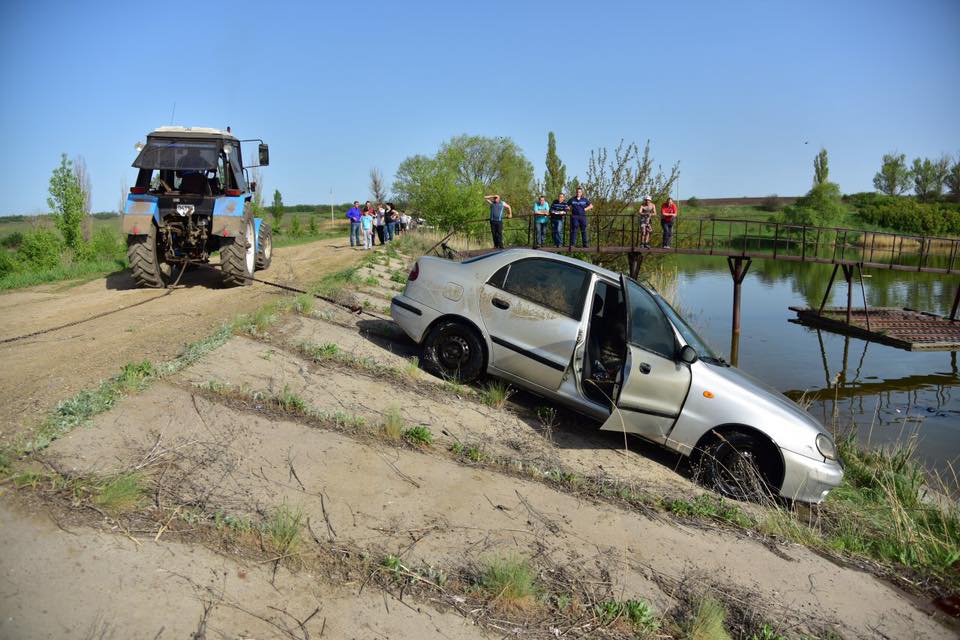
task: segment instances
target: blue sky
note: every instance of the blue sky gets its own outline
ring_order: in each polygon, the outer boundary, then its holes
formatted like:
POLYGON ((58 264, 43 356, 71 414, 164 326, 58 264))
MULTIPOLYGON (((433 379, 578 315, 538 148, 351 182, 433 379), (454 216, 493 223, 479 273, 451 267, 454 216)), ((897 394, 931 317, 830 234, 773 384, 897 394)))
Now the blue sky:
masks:
POLYGON ((369 168, 378 166, 390 181, 399 162, 408 155, 434 152, 442 141, 461 133, 513 137, 542 175, 548 130, 557 132, 559 152, 571 174, 582 174, 591 148, 650 139, 655 160, 664 165, 681 162, 680 196, 795 195, 810 188, 813 156, 821 145, 830 150, 831 176, 845 192, 869 190, 882 154, 896 148, 910 157, 960 153, 960 3, 955 0, 791 2, 527 2, 443 3, 351 2, 205 3, 59 2, 5 0, 0 6, 0 132, 7 148, 0 162, 0 214, 43 212, 48 179, 62 152, 85 157, 92 177, 94 210, 115 209, 124 175, 132 184, 134 144, 155 126, 169 124, 175 102, 177 125, 232 127, 240 137, 261 137, 270 144, 272 165, 263 172, 267 190, 280 189, 287 203, 324 202, 367 198, 369 168))

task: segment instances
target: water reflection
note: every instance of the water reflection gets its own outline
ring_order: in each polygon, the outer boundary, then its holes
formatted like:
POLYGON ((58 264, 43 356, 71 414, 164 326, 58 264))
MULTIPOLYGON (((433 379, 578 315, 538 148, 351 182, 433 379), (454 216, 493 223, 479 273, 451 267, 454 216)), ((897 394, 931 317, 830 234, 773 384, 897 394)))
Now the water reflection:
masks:
MULTIPOLYGON (((956 392, 960 379, 956 352, 909 352, 790 323, 789 305, 819 306, 832 266, 755 260, 742 286, 741 327, 737 366, 797 400, 805 394, 812 414, 841 430, 856 429, 860 440, 873 446, 916 436, 919 440, 918 454, 933 466, 943 469, 960 458, 960 398, 956 392)), ((669 264, 677 272, 677 295, 684 312, 708 341, 717 346, 731 344, 732 281, 724 259, 706 256, 674 256, 669 264)), ((869 306, 907 307, 948 314, 956 289, 956 278, 927 274, 867 270, 864 285, 869 306)), ((845 304, 846 283, 837 281, 828 304, 845 304)), ((859 281, 854 278, 854 305, 862 305, 859 281)))

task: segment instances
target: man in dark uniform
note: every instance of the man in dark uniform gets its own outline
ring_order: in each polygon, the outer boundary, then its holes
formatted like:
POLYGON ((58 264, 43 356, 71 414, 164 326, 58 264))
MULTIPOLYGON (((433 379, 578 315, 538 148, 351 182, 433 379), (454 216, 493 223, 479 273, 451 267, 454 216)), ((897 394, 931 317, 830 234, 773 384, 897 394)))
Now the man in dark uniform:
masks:
POLYGON ((582 188, 576 188, 576 198, 570 200, 569 203, 572 213, 572 219, 570 241, 571 246, 576 245, 576 234, 578 227, 581 233, 582 247, 586 248, 589 246, 587 234, 587 221, 586 212, 592 209, 593 207, 589 200, 584 197, 584 193, 582 188))

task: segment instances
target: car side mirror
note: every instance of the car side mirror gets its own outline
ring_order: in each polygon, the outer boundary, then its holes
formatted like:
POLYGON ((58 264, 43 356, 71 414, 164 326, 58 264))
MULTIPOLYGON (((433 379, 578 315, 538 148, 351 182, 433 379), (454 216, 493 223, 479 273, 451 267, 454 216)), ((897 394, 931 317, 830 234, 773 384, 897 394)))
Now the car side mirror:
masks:
POLYGON ((679 355, 679 360, 687 364, 692 364, 698 361, 699 357, 698 352, 694 348, 689 345, 686 345, 681 348, 679 355))
POLYGON ((261 143, 258 150, 259 156, 259 166, 269 166, 269 150, 267 144, 261 143))

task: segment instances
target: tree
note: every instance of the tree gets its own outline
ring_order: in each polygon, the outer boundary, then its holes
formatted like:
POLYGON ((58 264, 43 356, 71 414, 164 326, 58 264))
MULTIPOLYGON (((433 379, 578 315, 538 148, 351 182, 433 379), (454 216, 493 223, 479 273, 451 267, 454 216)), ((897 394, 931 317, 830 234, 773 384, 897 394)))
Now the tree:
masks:
POLYGON ((874 187, 882 193, 891 196, 896 196, 902 194, 910 188, 912 177, 911 172, 907 165, 905 154, 899 154, 895 151, 883 156, 881 169, 876 174, 873 180, 874 187))
POLYGON ((92 220, 90 216, 91 211, 92 191, 91 180, 84 157, 81 155, 77 155, 73 163, 73 170, 78 184, 83 194, 83 219, 81 223, 82 234, 84 241, 89 242, 92 236, 92 220))
POLYGON ((827 149, 822 148, 814 160, 814 185, 825 184, 828 180, 829 173, 827 149))
POLYGON ((416 155, 406 158, 397 169, 392 190, 398 198, 433 224, 448 229, 461 227, 465 223, 482 218, 487 210, 482 196, 486 193, 499 193, 505 201, 515 203, 532 203, 533 177, 532 165, 513 141, 508 138, 490 138, 479 136, 461 135, 443 143, 435 156, 416 155))
POLYGON ((255 186, 251 203, 251 207, 254 215, 259 216, 263 210, 263 194, 264 186, 261 171, 259 167, 251 169, 251 184, 255 186))
POLYGON ((381 203, 385 202, 387 196, 383 178, 381 171, 375 167, 370 169, 369 177, 370 179, 370 192, 374 203, 381 203))
POLYGON ((84 216, 84 195, 81 187, 73 170, 72 164, 65 154, 61 154, 61 163, 52 173, 49 183, 49 190, 50 196, 47 201, 51 211, 51 215, 67 246, 72 249, 78 249, 82 242, 81 226, 84 216))
POLYGON ((129 192, 128 188, 128 184, 126 176, 124 176, 121 181, 120 194, 119 193, 118 207, 117 211, 121 216, 125 212, 127 197, 129 192))
POLYGON ((275 190, 273 196, 273 202, 271 207, 271 211, 274 221, 274 227, 278 230, 280 229, 282 220, 284 215, 284 208, 281 194, 279 190, 275 190))
POLYGON ((543 192, 549 202, 552 200, 565 188, 566 180, 566 168, 558 156, 556 150, 556 138, 554 132, 548 132, 548 147, 546 155, 546 170, 544 175, 543 192))
POLYGON ((668 175, 658 166, 655 172, 650 152, 650 142, 646 142, 642 152, 636 143, 626 143, 622 139, 611 154, 605 147, 591 151, 585 178, 582 182, 575 176, 568 186, 574 189, 581 185, 598 214, 622 214, 638 203, 641 197, 648 195, 655 201, 659 202, 666 199, 679 176, 679 164, 674 164, 668 175))
POLYGON ((912 165, 912 172, 914 184, 914 191, 918 199, 922 202, 930 202, 938 200, 943 195, 943 188, 950 172, 950 158, 946 155, 937 160, 915 158, 912 165))
POLYGON ((960 200, 960 154, 955 162, 951 166, 945 180, 945 183, 949 190, 954 200, 960 200))

